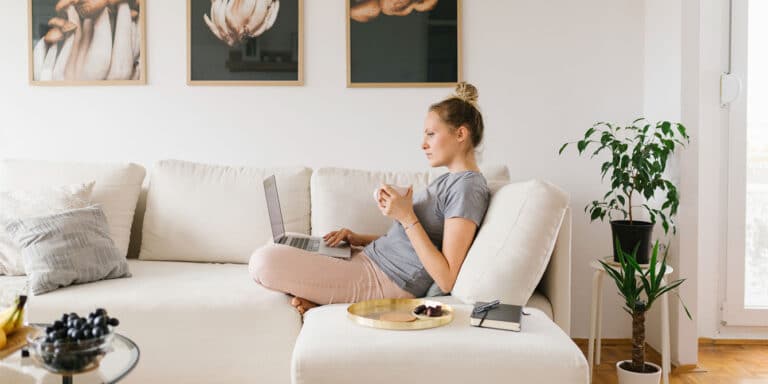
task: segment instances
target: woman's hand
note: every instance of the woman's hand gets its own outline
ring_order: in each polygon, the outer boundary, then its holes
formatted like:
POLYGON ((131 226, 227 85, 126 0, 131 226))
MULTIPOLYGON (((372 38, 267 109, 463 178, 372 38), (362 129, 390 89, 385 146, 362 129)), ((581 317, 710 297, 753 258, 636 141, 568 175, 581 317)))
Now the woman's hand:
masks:
POLYGON ((345 241, 349 244, 353 246, 360 246, 365 245, 362 240, 357 234, 346 228, 342 228, 338 230, 330 232, 323 236, 323 240, 325 241, 327 246, 333 247, 337 246, 341 241, 345 241))
POLYGON ((398 221, 402 224, 415 216, 413 209, 413 203, 412 199, 413 191, 413 186, 409 187, 407 192, 404 196, 400 194, 388 185, 383 184, 380 189, 378 206, 382 214, 388 217, 398 221))

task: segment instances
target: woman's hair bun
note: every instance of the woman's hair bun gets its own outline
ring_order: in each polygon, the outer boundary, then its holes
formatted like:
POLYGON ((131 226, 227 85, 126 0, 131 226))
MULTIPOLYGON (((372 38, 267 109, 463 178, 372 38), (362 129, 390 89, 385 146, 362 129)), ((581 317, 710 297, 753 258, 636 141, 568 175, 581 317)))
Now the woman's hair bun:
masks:
POLYGON ((473 104, 477 102, 478 98, 478 91, 476 87, 471 84, 464 82, 459 82, 456 87, 455 92, 456 97, 465 101, 473 104))

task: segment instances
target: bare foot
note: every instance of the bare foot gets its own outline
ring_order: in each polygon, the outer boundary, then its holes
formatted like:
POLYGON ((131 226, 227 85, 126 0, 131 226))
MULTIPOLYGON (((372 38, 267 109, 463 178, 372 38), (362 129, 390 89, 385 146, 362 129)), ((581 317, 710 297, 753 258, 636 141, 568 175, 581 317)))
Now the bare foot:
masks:
POLYGON ((303 298, 297 297, 293 297, 291 301, 291 305, 295 307, 301 315, 310 309, 318 306, 319 305, 303 298))

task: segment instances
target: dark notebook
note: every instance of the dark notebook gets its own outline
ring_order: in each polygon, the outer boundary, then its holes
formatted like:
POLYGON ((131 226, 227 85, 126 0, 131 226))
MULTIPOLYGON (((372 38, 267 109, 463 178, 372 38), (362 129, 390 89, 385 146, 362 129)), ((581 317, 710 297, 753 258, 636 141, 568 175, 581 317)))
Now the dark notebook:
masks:
MULTIPOLYGON (((519 332, 521 329, 521 324, 522 307, 517 305, 504 304, 500 304, 487 311, 477 313, 473 312, 471 315, 470 324, 473 326, 510 330, 519 332)), ((475 306, 486 304, 486 302, 477 302, 475 306)))

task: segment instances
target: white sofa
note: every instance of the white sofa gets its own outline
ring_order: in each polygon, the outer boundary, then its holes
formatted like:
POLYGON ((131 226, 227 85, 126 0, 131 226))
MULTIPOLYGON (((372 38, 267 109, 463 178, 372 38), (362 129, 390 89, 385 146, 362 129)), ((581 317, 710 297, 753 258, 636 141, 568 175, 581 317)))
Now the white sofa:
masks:
MULTIPOLYGON (((135 207, 129 256, 132 277, 71 286, 29 299, 28 322, 48 322, 67 312, 86 313, 96 307, 104 307, 122 321, 118 331, 132 338, 142 350, 139 365, 123 381, 129 383, 283 383, 424 382, 413 370, 433 371, 441 383, 465 383, 468 379, 499 383, 514 380, 567 383, 588 383, 587 363, 577 346, 569 339, 571 286, 570 211, 566 207, 554 226, 541 230, 541 243, 528 248, 547 254, 541 269, 546 268, 534 293, 523 298, 532 314, 524 318, 522 333, 475 328, 468 325, 472 299, 492 294, 508 303, 522 296, 516 292, 492 292, 504 287, 479 287, 460 274, 454 295, 436 298, 455 307, 457 316, 450 325, 430 330, 405 332, 369 329, 351 322, 346 316, 346 303, 312 308, 303 320, 289 303, 289 296, 259 286, 249 278, 247 262, 252 250, 272 240, 260 181, 275 172, 288 232, 320 235, 341 225, 363 233, 384 233, 392 221, 381 216, 369 195, 377 183, 413 184, 415 191, 425 187, 445 169, 420 172, 379 172, 329 168, 270 168, 211 166, 177 161, 162 161, 153 167, 144 199, 134 192, 144 173, 134 165, 98 165, 25 161, 0 162, 0 190, 41 185, 57 185, 96 179, 93 201, 112 204, 107 216, 111 224, 125 218, 115 206, 135 207)), ((494 193, 510 181, 506 166, 481 167, 494 193)), ((517 241, 514 235, 483 234, 484 226, 478 236, 487 247, 503 241, 517 241)), ((0 276, 0 289, 10 289, 24 283, 24 277, 0 276)), ((481 259, 478 239, 465 262, 468 272, 481 268, 469 260, 481 259)), ((522 193, 537 194, 542 190, 525 187, 522 193)), ((509 221, 524 217, 511 212, 509 221)), ((527 249, 525 244, 511 244, 517 249, 527 249)), ((113 231, 113 237, 127 236, 113 231)), ((505 220, 497 213, 494 220, 505 220)))

